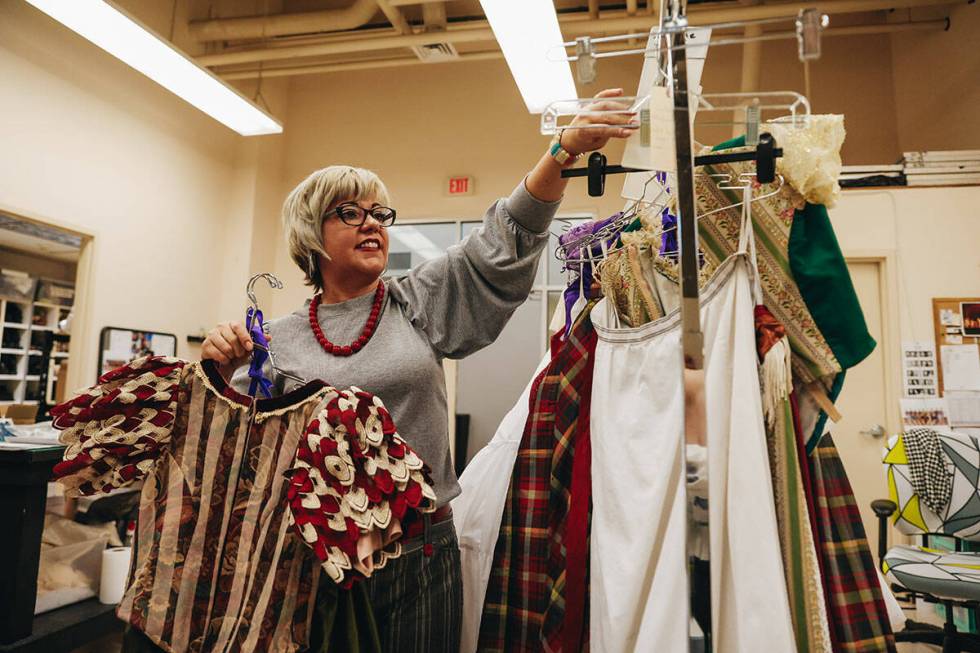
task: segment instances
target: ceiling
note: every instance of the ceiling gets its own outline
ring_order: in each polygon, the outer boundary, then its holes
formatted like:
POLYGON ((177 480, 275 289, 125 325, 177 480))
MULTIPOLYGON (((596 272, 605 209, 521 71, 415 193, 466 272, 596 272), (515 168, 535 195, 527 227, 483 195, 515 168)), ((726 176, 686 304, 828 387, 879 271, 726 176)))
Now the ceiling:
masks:
MULTIPOLYGON (((200 52, 197 61, 228 80, 266 78, 396 66, 498 58, 502 55, 477 0, 206 0, 191 0, 186 33, 191 42, 187 51, 200 52)), ((645 32, 657 24, 658 3, 651 0, 554 0, 563 34, 569 41, 577 37, 645 32)), ((885 32, 908 28, 889 9, 926 6, 943 8, 966 0, 818 0, 808 3, 833 16, 830 36, 836 26, 885 32)), ((688 0, 688 16, 692 25, 779 16, 790 20, 805 3, 782 0, 778 2, 756 0, 688 0)), ((945 24, 935 20, 915 28, 941 29, 945 24)), ((791 22, 770 27, 779 30, 793 29, 791 22)))

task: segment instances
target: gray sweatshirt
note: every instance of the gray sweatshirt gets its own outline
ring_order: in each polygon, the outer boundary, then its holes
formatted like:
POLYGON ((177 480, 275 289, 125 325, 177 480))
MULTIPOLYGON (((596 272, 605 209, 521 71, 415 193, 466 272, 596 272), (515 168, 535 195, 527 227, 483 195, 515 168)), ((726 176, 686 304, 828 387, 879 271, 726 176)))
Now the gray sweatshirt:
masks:
MULTIPOLYGON (((309 300, 297 311, 268 323, 278 368, 308 380, 320 379, 336 387, 354 386, 378 396, 389 410, 399 432, 431 468, 438 505, 442 506, 461 493, 449 454, 448 407, 442 360, 463 358, 494 342, 517 307, 525 301, 532 287, 540 254, 548 240, 548 227, 560 202, 543 202, 530 195, 522 182, 507 199, 498 200, 489 208, 480 227, 440 257, 426 261, 402 277, 384 279, 388 290, 376 331, 366 347, 348 358, 326 354, 314 337, 309 324, 309 300)), ((349 344, 361 334, 374 300, 374 292, 344 302, 318 307, 318 320, 327 339, 338 344, 349 344)), ((279 393, 291 391, 301 384, 274 373, 267 364, 267 376, 272 379, 279 393)), ((242 367, 233 375, 232 384, 240 393, 248 391, 247 367, 242 367)))

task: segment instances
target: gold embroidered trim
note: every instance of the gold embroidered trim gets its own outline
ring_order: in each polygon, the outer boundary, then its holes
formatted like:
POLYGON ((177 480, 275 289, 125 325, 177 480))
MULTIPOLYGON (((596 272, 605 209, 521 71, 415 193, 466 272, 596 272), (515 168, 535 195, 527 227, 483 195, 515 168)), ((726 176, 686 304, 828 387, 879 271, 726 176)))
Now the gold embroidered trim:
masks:
POLYGON ((211 382, 204 371, 200 362, 188 363, 187 368, 192 368, 194 374, 217 398, 233 408, 244 410, 248 410, 248 406, 238 403, 221 393, 211 382))

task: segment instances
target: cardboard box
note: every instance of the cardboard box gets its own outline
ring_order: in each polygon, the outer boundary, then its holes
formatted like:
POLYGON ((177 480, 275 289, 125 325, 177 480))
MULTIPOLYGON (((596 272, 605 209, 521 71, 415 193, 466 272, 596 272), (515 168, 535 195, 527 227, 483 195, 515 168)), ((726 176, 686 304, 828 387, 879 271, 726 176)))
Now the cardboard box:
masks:
POLYGON ((35 404, 26 404, 14 403, 0 406, 0 418, 8 418, 12 420, 15 425, 31 425, 35 423, 37 414, 38 406, 35 404))

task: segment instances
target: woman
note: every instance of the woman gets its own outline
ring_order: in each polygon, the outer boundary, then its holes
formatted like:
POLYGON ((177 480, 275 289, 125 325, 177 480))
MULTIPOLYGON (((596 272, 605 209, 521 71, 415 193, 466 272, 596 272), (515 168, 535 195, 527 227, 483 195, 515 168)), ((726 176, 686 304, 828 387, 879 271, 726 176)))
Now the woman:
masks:
MULTIPOLYGON (((548 228, 567 185, 559 173, 579 155, 602 147, 612 138, 626 138, 632 131, 629 115, 582 116, 573 120, 573 126, 597 125, 590 129, 566 129, 509 197, 498 201, 488 210, 482 227, 442 256, 422 263, 401 279, 381 279, 387 263, 389 241, 386 229, 395 219, 386 188, 372 171, 334 165, 314 173, 292 190, 283 207, 283 221, 290 254, 318 294, 293 314, 269 322, 271 345, 280 374, 267 370, 279 393, 290 390, 306 380, 323 379, 336 386, 357 386, 382 398, 392 415, 400 433, 430 467, 439 510, 403 535, 403 554, 367 580, 366 588, 384 651, 454 651, 458 648, 461 589, 458 548, 449 503, 460 492, 449 454, 447 405, 442 359, 465 357, 494 341, 516 308, 526 300, 533 284, 540 253, 548 241, 548 228)), ((220 323, 203 343, 202 358, 214 359, 243 391, 249 383, 243 364, 253 346, 246 330, 240 323, 220 323)), ((599 92, 594 108, 623 108, 614 99, 622 89, 599 92)))

